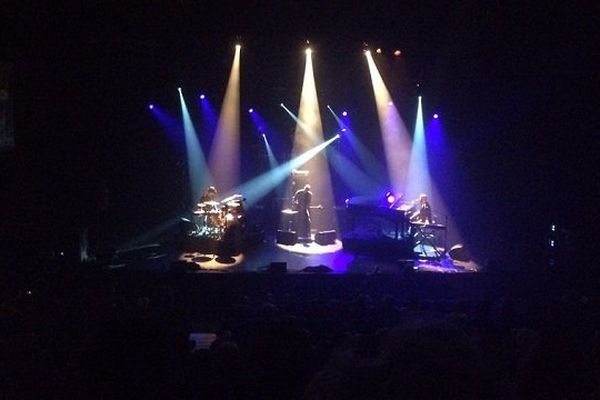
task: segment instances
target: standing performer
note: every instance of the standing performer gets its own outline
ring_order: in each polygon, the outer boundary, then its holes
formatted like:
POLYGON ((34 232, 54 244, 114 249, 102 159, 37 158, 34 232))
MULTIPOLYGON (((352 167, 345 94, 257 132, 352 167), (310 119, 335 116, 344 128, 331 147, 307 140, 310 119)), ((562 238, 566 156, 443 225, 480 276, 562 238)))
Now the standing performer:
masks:
POLYGON ((312 199, 311 185, 306 184, 303 189, 296 191, 293 197, 294 210, 298 211, 296 223, 296 228, 299 238, 310 238, 310 224, 311 224, 309 211, 312 199))

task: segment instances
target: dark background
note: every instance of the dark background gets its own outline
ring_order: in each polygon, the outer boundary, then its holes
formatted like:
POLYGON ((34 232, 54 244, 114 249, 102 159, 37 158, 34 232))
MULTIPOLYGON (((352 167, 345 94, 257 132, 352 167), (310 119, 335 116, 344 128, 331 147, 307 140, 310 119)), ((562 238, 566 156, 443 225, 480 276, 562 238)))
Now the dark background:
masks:
MULTIPOLYGON (((303 70, 305 41, 309 38, 315 52, 315 69, 322 110, 327 103, 350 109, 361 139, 377 148, 377 124, 362 43, 384 49, 390 87, 407 126, 412 130, 417 95, 424 96, 426 120, 433 111, 441 112, 452 161, 443 164, 447 169, 437 172, 438 184, 464 236, 481 260, 542 260, 551 223, 568 233, 560 245, 587 262, 593 260, 596 243, 598 180, 595 164, 598 152, 597 82, 595 21, 598 16, 591 4, 531 5, 496 2, 350 2, 336 6, 313 2, 234 2, 174 1, 161 4, 145 2, 59 3, 16 2, 2 10, 0 61, 13 64, 16 149, 1 152, 2 222, 3 248, 17 253, 73 246, 80 231, 89 226, 101 224, 115 243, 140 233, 183 209, 187 198, 183 148, 172 142, 146 108, 151 101, 179 117, 178 85, 183 88, 190 109, 196 95, 204 91, 218 109, 225 89, 236 41, 242 40, 242 112, 253 105, 280 135, 282 154, 294 126, 278 107, 280 101, 297 108, 303 70), (402 48, 402 59, 392 59, 391 50, 402 48)), ((265 161, 247 154, 249 178, 260 173, 265 161)), ((251 147, 255 132, 242 113, 244 142, 251 147)), ((323 113, 326 133, 334 123, 323 113)))

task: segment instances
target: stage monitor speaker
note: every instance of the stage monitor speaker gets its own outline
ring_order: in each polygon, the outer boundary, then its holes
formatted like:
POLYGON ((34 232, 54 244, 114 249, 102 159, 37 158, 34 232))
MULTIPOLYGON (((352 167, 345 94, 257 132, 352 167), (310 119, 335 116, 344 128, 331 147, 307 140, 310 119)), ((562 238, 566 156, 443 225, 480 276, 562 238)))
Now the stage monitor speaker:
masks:
POLYGON ((320 264, 322 265, 314 266, 308 266, 304 268, 301 270, 302 272, 317 273, 329 273, 333 271, 330 267, 320 264))
POLYGON ((287 263, 285 262, 271 262, 269 266, 267 268, 267 272, 273 274, 285 274, 287 271, 287 263))
POLYGON ((461 244, 457 244, 453 246, 452 246, 450 250, 448 252, 449 257, 453 260, 458 261, 468 262, 471 258, 469 253, 467 249, 461 244))
POLYGON ((315 242, 320 245, 324 245, 335 244, 336 238, 336 231, 334 230, 330 230, 328 231, 322 231, 318 232, 315 236, 315 242))
POLYGON ((293 246, 297 243, 298 235, 297 237, 297 232, 293 231, 288 231, 278 230, 276 236, 276 240, 278 244, 289 245, 293 246))

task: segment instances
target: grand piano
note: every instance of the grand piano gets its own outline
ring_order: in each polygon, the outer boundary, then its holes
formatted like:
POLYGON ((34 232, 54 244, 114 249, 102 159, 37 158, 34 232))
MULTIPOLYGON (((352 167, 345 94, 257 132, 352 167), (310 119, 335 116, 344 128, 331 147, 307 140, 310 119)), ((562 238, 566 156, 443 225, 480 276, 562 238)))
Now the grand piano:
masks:
POLYGON ((410 217, 411 206, 407 204, 395 204, 391 206, 382 203, 377 199, 362 197, 355 197, 348 200, 343 210, 342 240, 344 249, 355 254, 374 256, 381 258, 404 259, 415 259, 425 255, 439 258, 443 252, 439 250, 436 238, 439 231, 443 231, 444 239, 446 226, 439 224, 423 224, 411 222, 410 217))

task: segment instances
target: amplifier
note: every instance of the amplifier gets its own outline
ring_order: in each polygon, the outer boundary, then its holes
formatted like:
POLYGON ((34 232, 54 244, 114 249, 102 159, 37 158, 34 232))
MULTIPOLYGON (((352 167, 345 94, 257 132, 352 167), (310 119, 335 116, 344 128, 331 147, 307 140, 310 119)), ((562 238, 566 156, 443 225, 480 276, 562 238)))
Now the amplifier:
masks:
POLYGON ((291 231, 277 230, 276 236, 276 240, 278 244, 289 245, 295 245, 297 242, 298 237, 296 231, 291 231))
POLYGON ((320 245, 324 245, 335 244, 336 238, 336 231, 334 230, 330 230, 328 231, 320 231, 316 234, 315 235, 315 242, 320 245))

